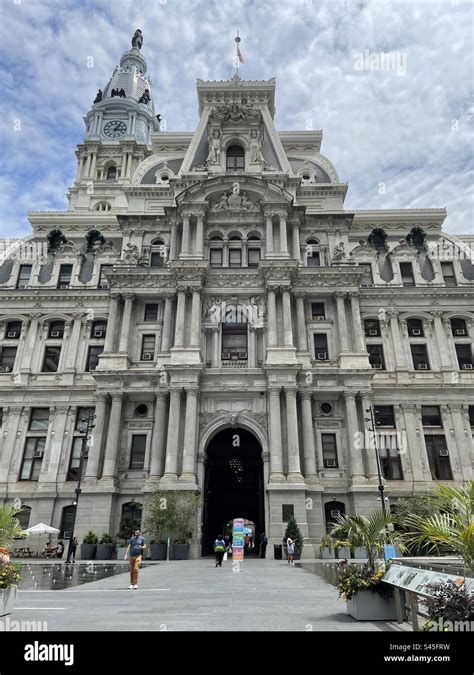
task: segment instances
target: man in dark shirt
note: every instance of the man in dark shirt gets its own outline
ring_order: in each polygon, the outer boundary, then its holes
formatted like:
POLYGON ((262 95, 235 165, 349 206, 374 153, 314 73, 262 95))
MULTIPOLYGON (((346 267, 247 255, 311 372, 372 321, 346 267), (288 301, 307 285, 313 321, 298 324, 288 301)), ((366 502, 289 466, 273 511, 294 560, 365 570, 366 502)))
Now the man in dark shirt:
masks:
POLYGON ((129 555, 130 573, 130 589, 138 589, 138 576, 143 552, 145 548, 145 540, 140 533, 140 529, 136 528, 133 535, 130 539, 126 551, 124 559, 126 559, 129 555))

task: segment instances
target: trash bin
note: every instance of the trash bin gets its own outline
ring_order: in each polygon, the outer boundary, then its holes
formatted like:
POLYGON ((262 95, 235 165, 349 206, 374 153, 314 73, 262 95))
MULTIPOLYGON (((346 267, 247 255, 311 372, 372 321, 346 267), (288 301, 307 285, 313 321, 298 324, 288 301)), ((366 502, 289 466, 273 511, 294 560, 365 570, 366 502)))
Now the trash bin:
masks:
POLYGON ((282 545, 274 545, 274 559, 278 560, 282 560, 282 545))

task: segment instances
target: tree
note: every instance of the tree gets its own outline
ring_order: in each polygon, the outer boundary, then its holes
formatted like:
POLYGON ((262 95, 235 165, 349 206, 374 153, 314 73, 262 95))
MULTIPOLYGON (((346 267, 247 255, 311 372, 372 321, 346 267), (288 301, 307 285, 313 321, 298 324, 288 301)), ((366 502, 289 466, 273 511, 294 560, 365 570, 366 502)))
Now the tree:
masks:
POLYGON ((427 516, 432 515, 435 506, 432 492, 426 493, 414 494, 408 497, 398 498, 393 507, 393 512, 403 525, 407 516, 415 514, 421 516, 427 516))
POLYGON ((337 539, 344 539, 350 542, 353 547, 361 546, 367 548, 368 560, 368 566, 371 571, 375 571, 375 560, 378 555, 383 557, 384 551, 384 545, 389 543, 399 546, 402 550, 405 548, 402 542, 402 535, 389 527, 394 525, 396 521, 395 517, 390 513, 381 509, 377 509, 367 516, 363 515, 341 515, 337 516, 336 522, 333 526, 330 534, 337 539))
POLYGON ((433 494, 433 500, 434 508, 437 512, 425 516, 416 514, 406 515, 405 524, 410 531, 403 534, 404 541, 410 545, 414 544, 425 548, 429 554, 434 551, 444 553, 449 553, 459 556, 463 559, 464 566, 470 570, 474 570, 474 481, 470 481, 464 488, 457 488, 438 485, 433 494))
POLYGON ((9 548, 15 538, 23 538, 27 536, 20 524, 18 516, 22 509, 7 505, 2 505, 0 508, 0 548, 9 548))
POLYGON ((148 514, 145 523, 145 530, 155 533, 158 537, 175 535, 178 542, 187 543, 191 537, 197 521, 197 517, 201 504, 201 495, 188 491, 155 491, 147 501, 147 510, 148 514))
POLYGON ((158 490, 152 493, 147 501, 146 508, 145 531, 153 535, 158 542, 166 536, 170 534, 173 528, 172 523, 169 496, 170 498, 170 492, 158 490))
POLYGON ((295 548, 301 555, 303 547, 303 537, 294 517, 295 516, 291 516, 287 524, 287 525, 284 537, 285 544, 287 539, 289 536, 295 543, 295 548))

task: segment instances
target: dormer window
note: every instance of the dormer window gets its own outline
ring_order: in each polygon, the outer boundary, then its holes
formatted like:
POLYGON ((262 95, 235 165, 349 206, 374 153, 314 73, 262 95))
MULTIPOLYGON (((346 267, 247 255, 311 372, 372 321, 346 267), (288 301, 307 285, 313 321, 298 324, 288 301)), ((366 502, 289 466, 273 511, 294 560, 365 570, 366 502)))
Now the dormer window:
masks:
POLYGON ((243 170, 245 167, 245 154, 244 149, 240 146, 236 145, 232 145, 227 149, 226 160, 226 169, 232 171, 239 170, 243 170))

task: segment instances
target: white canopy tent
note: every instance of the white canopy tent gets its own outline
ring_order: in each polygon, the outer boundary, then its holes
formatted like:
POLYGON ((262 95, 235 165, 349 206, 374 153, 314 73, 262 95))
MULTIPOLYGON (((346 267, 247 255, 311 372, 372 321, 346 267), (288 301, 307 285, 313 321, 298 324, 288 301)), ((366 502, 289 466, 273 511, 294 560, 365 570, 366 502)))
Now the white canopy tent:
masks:
POLYGON ((35 525, 24 530, 27 534, 39 534, 37 535, 46 534, 57 534, 61 531, 43 523, 38 523, 40 524, 35 525))

